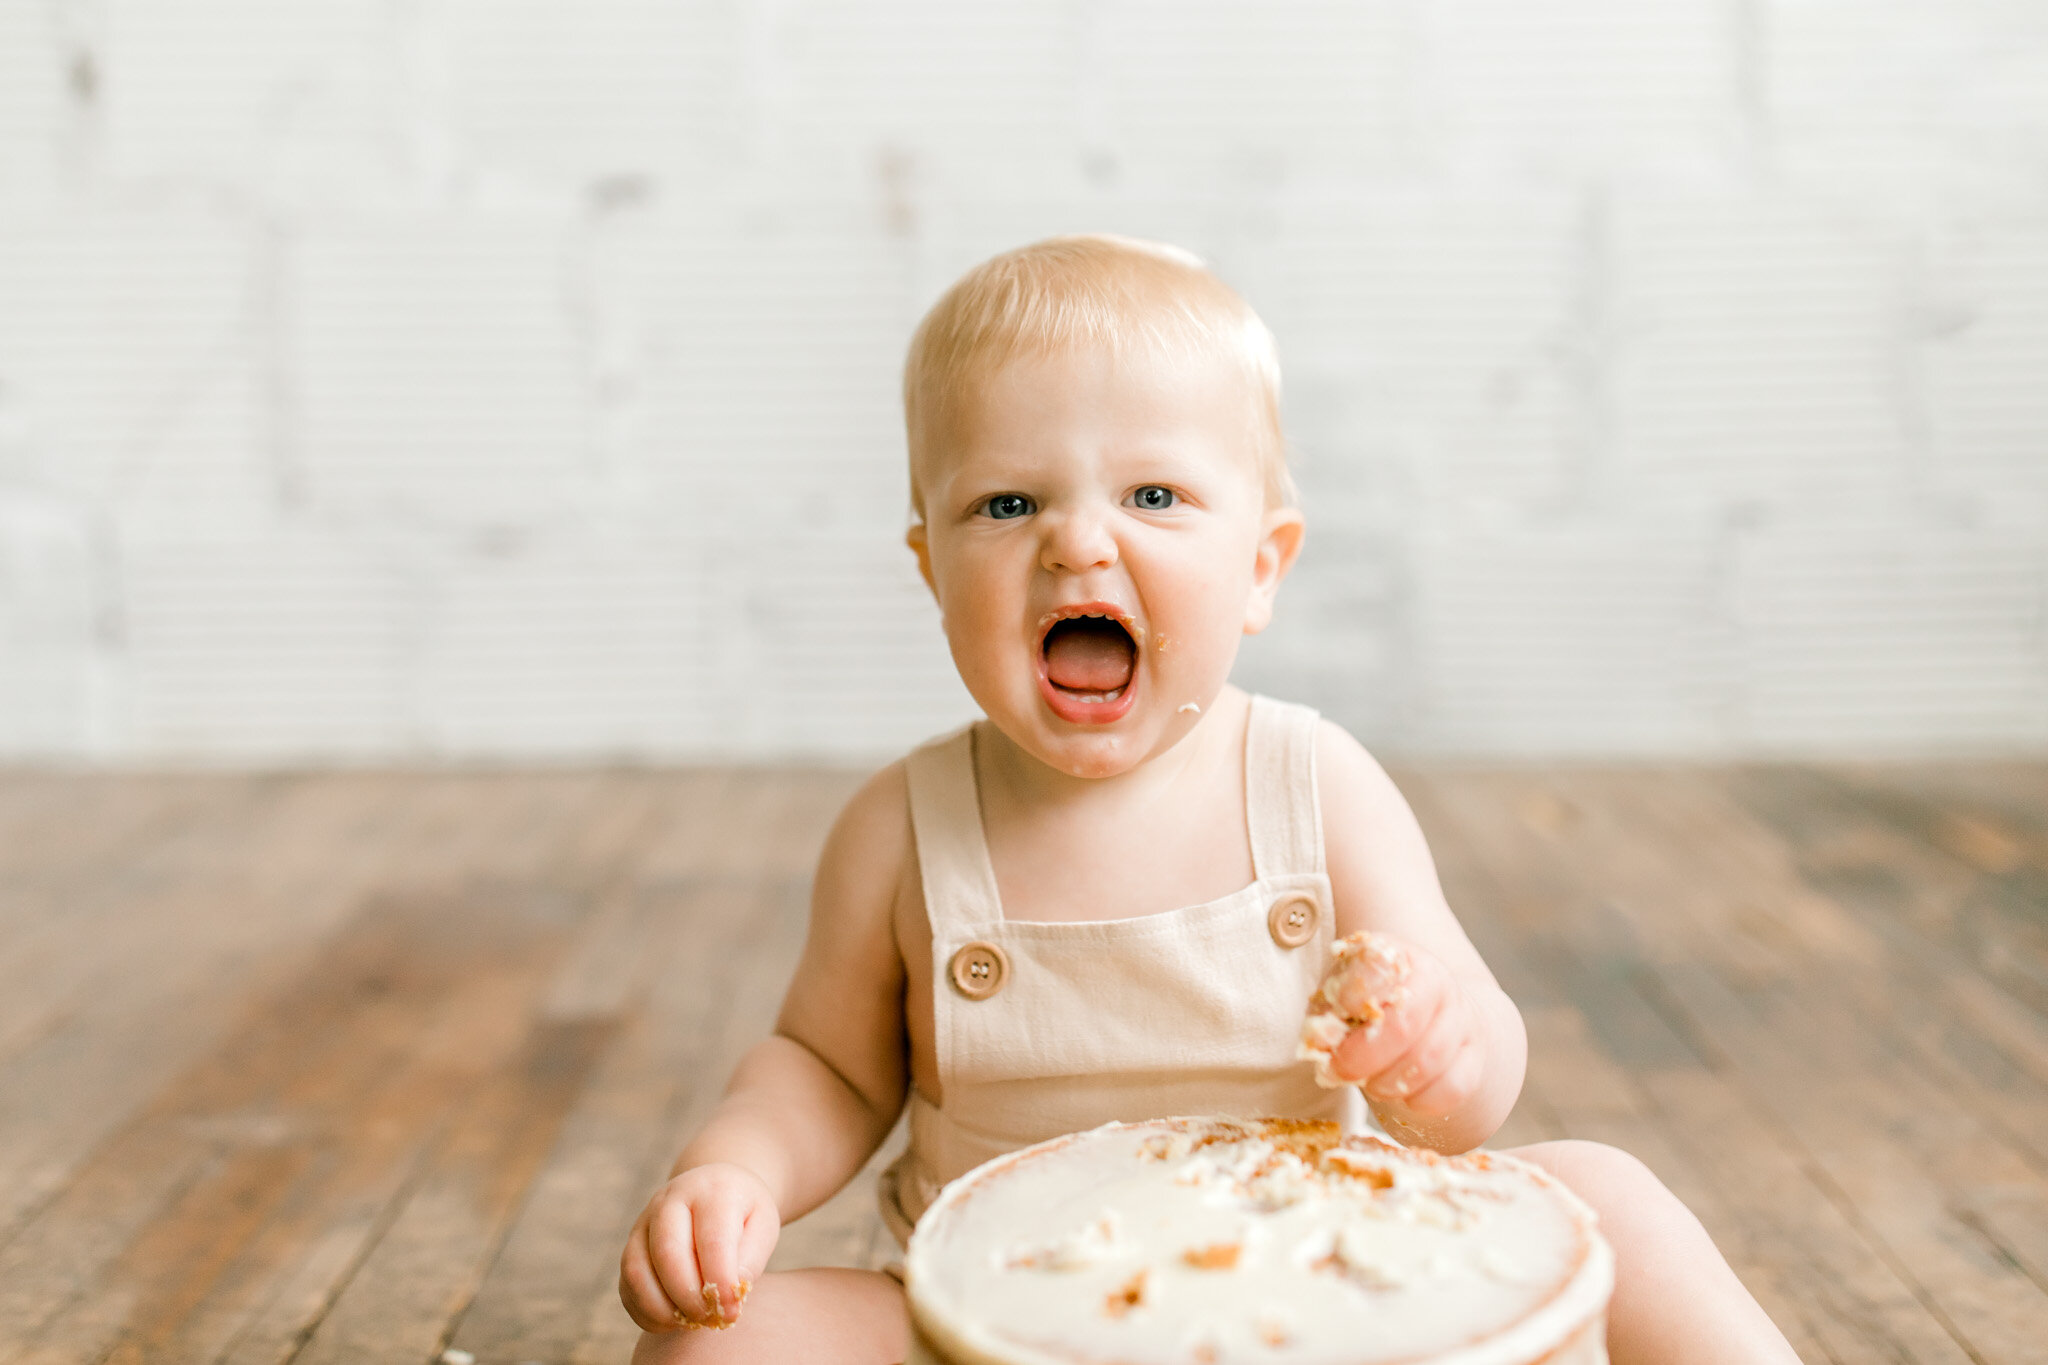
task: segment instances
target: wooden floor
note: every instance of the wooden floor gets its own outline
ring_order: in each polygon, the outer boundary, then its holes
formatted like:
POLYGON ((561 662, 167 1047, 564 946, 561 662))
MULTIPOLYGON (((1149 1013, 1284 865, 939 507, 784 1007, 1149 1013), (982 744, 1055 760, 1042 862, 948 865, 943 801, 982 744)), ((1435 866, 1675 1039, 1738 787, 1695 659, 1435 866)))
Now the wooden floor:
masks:
MULTIPOLYGON (((550 773, 140 777, 0 774, 0 1361, 425 1362, 452 1346, 487 1362, 622 1361, 635 1336, 612 1290, 621 1235, 741 1049, 767 1026, 802 930, 808 864, 852 778, 805 772, 550 773)), ((1530 1082, 1500 1144, 1566 1134, 1605 1139, 1638 1153, 1690 1202, 1809 1362, 2048 1362, 2048 765, 1935 768, 1405 772, 1399 775, 1432 838, 1454 905, 1529 1020, 1530 1082)), ((883 1247, 864 1182, 786 1232, 777 1264, 870 1260, 883 1247)))

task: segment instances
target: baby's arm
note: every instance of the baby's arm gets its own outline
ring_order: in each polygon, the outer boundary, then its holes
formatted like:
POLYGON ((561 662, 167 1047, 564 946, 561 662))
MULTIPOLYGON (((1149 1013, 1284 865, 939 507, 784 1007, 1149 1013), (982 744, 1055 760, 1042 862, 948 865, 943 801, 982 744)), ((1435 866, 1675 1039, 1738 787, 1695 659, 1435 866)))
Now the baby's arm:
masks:
POLYGON ((814 884, 809 934, 773 1033, 741 1059, 715 1112, 675 1161, 671 1180, 652 1198, 637 1221, 621 1259, 620 1294, 638 1325, 656 1333, 687 1324, 725 1326, 737 1317, 745 1288, 764 1268, 782 1225, 823 1202, 852 1175, 890 1132, 908 1087, 902 967, 892 928, 892 904, 910 849, 905 781, 900 763, 871 778, 838 817, 821 856, 814 884))
POLYGON ((1342 729, 1326 722, 1319 732, 1316 761, 1338 935, 1367 931, 1387 936, 1400 959, 1388 972, 1363 963, 1352 989, 1388 1006, 1373 1027, 1353 1030, 1332 1053, 1332 1070, 1341 1078, 1362 1083, 1373 1110, 1389 1131, 1411 1143, 1453 1153, 1479 1145, 1495 1132, 1519 1096, 1526 1062, 1526 1037, 1519 1011, 1498 985, 1447 904, 1422 833, 1403 797, 1381 767, 1342 729))

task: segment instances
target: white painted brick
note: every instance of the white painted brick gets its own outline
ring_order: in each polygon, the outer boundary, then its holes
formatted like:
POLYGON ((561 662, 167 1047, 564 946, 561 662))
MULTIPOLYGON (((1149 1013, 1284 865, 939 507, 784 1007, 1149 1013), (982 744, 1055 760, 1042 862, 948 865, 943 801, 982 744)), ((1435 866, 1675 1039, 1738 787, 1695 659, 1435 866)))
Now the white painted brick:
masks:
POLYGON ((49 6, 18 1, 0 6, 0 206, 34 201, 49 196, 57 176, 65 119, 67 62, 49 6))
POLYGON ((612 532, 513 539, 466 553, 437 574, 434 615, 422 665, 422 736, 436 752, 460 755, 686 754, 703 751, 716 731, 707 704, 716 692, 722 648, 707 624, 705 554, 685 537, 654 539, 612 532))
POLYGON ((1746 543, 1734 566, 1734 603, 1741 647, 1742 718, 1736 739, 1747 749, 1894 753, 1944 749, 1984 749, 2048 742, 2048 551, 2040 534, 1918 527, 1909 523, 1834 529, 1795 525, 1769 528, 1746 543))
POLYGON ((1416 545, 1415 710, 1403 743, 1444 751, 1515 753, 1635 753, 1709 748, 1716 738, 1716 641, 1710 627, 1715 596, 1715 539, 1709 528, 1636 522, 1557 526, 1517 533, 1438 528, 1416 545))
POLYGON ((2004 0, 1621 0, 940 4, 940 0, 430 0, 122 0, 64 7, 31 0, 0 13, 0 752, 254 760, 419 756, 881 757, 970 712, 908 552, 897 368, 916 316, 964 267, 1049 232, 1103 229, 1182 242, 1242 289, 1279 333, 1310 542, 1271 631, 1245 645, 1241 681, 1313 702, 1375 741, 1416 750, 1620 753, 2048 745, 2041 617, 2048 502, 2047 20, 2004 0), (91 58, 93 99, 65 88, 71 57, 91 58))
POLYGON ((1442 154, 1468 178, 1509 184, 1520 178, 1604 177, 1682 183, 1723 181, 1742 154, 1739 49, 1730 25, 1737 7, 1714 0, 1573 0, 1533 5, 1511 0, 1452 0, 1418 6, 1427 125, 1442 154))
POLYGON ((1970 495, 1993 515, 2031 515, 2036 525, 2048 525, 2048 212, 2040 216, 1963 231, 1932 272, 1922 324, 1927 360, 1930 419, 1933 434, 1932 483, 1970 495))
POLYGON ((1406 634, 1410 571, 1406 536, 1368 500, 1331 488, 1326 494, 1304 470, 1303 499, 1310 522, 1303 556, 1281 592, 1274 620, 1265 632, 1244 641, 1232 679, 1241 686, 1310 704, 1357 735, 1373 738, 1402 737, 1412 705, 1413 662, 1406 634))
POLYGON ((145 529, 129 536, 120 554, 126 588, 122 609, 130 697, 126 752, 138 756, 190 759, 264 760, 361 756, 402 752, 417 742, 410 697, 422 585, 403 557, 305 522, 246 527, 240 533, 182 537, 145 529))
POLYGON ((365 49, 389 36, 379 25, 383 7, 374 0, 170 0, 105 0, 104 101, 110 165, 120 176, 143 179, 186 176, 227 183, 249 179, 291 138, 297 120, 318 106, 324 89, 362 59, 365 49))
POLYGON ((1930 189, 1949 194, 2037 188, 2039 159, 2048 148, 2048 25, 2037 5, 1947 2, 1943 0, 1772 0, 1754 7, 1762 62, 1759 87, 1777 160, 1800 183, 1874 198, 1927 199, 1930 189))
POLYGON ((757 535, 724 547, 711 569, 706 609, 720 644, 710 657, 720 674, 710 713, 715 727, 704 747, 733 756, 766 753, 872 758, 891 755, 976 714, 952 667, 935 607, 900 539, 883 524, 848 530, 829 530, 798 516, 760 525, 757 535))
POLYGON ((933 732, 963 714, 964 694, 952 673, 932 606, 901 538, 909 504, 898 390, 902 354, 914 319, 905 285, 907 255, 876 229, 833 219, 830 205, 719 223, 656 215, 640 227, 615 284, 647 302, 646 366, 640 381, 642 447, 634 479, 649 492, 642 524, 690 549, 699 567, 701 635, 694 643, 707 668, 694 744, 722 753, 796 753, 874 756, 933 732))
POLYGON ((899 393, 902 355, 914 322, 904 288, 905 256, 899 248, 857 221, 833 220, 826 211, 762 212, 745 221, 701 222, 659 216, 648 223, 620 285, 644 297, 649 320, 644 388, 646 482, 665 503, 682 503, 706 523, 739 527, 802 516, 833 526, 902 526, 908 501, 899 393))
POLYGON ((258 363, 239 342, 223 348, 207 372, 177 394, 174 406, 166 405, 164 425, 152 435, 145 452, 124 467, 110 503, 129 524, 152 523, 184 527, 237 529, 265 518, 280 495, 289 495, 292 487, 278 414, 268 410, 258 363))
POLYGON ((1575 402, 1571 364, 1576 322, 1577 211, 1561 197, 1479 202, 1407 195, 1290 204, 1254 302, 1279 337, 1289 385, 1340 394, 1344 419, 1337 430, 1298 420, 1291 435, 1308 457, 1331 465, 1393 456, 1403 462, 1421 495, 1434 501, 1496 503, 1559 496, 1574 468, 1568 456, 1575 402))
POLYGON ((565 298, 565 224, 550 218, 448 214, 339 227, 307 236, 296 263, 290 360, 295 369, 299 453, 310 488, 322 505, 457 525, 541 517, 562 504, 591 459, 592 428, 565 298))
MULTIPOLYGON (((0 379, 21 430, 16 469, 82 497, 112 501, 147 483, 169 447, 192 438, 210 403, 247 375, 248 242, 238 225, 206 213, 172 208, 76 210, 54 207, 0 220, 0 379)), ((206 458, 231 467, 254 458, 247 432, 222 431, 216 423, 217 445, 206 458)))
POLYGON ((88 531, 75 510, 49 500, 10 492, 0 483, 0 758, 77 755, 98 750, 94 721, 101 680, 95 645, 97 569, 88 531))
POLYGON ((1313 180, 1405 166, 1415 158, 1412 43, 1404 6, 1336 0, 1265 6, 1204 0, 1124 0, 1102 7, 1090 36, 1091 78, 1109 148, 1121 159, 1120 174, 1142 184, 1180 186, 1218 177, 1313 180))
POLYGON ((731 166, 748 132, 742 107, 747 71, 748 5, 742 0, 616 0, 596 5, 568 0, 531 0, 509 5, 496 0, 458 0, 436 8, 430 33, 444 61, 451 120, 474 154, 506 169, 558 181, 582 181, 615 176, 699 173, 731 166))
POLYGON ((990 0, 968 7, 941 0, 882 0, 854 5, 841 0, 803 0, 773 9, 757 40, 759 64, 753 107, 762 122, 760 154, 788 182, 844 192, 884 179, 885 211, 906 229, 915 207, 906 202, 918 182, 934 181, 953 194, 1068 192, 1079 182, 1084 147, 1081 19, 1073 7, 1022 0, 990 0))
POLYGON ((1869 506, 1902 493, 1910 460, 1903 329, 1907 252, 1890 225, 1834 219, 1810 204, 1761 197, 1746 199, 1643 199, 1617 214, 1619 352, 1613 368, 1617 464, 1624 477, 1652 489, 1716 500, 1869 506))

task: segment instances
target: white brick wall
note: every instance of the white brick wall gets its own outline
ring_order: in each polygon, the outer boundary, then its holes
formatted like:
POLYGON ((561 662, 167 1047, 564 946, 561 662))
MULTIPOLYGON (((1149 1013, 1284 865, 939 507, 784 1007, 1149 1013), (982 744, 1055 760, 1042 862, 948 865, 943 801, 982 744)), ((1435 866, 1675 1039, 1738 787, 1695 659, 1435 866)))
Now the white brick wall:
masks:
POLYGON ((1703 754, 2048 749, 2048 19, 2038 6, 1921 0, 1105 0, 1097 5, 925 0, 17 0, 0 4, 0 756, 114 761, 883 755, 969 712, 906 551, 896 367, 914 319, 959 270, 996 249, 1054 231, 1104 228, 1183 241, 1244 289, 1280 334, 1311 543, 1273 630, 1246 648, 1243 681, 1314 702, 1389 750, 1703 754))

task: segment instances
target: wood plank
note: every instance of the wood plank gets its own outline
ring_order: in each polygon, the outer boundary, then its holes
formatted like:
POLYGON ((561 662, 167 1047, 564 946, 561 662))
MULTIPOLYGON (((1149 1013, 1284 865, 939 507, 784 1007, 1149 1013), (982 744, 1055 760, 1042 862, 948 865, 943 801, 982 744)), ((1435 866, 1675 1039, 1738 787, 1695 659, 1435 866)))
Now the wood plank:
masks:
POLYGON ((647 946, 676 964, 652 983, 651 999, 628 1020, 564 1124, 561 1139, 534 1181, 530 1196, 450 1341, 485 1363, 569 1359, 578 1345, 593 1307, 607 1307, 630 1328, 615 1295, 617 1261, 630 1226, 681 1145, 678 1128, 714 1098, 728 1064, 722 1021, 737 1014, 758 1020, 759 1004, 741 1005, 738 997, 776 994, 780 984, 769 954, 745 951, 761 909, 757 892, 720 880, 693 894, 653 893, 667 908, 647 946), (734 969, 702 973, 687 964, 715 959, 734 969))
POLYGON ((246 1280, 246 1244, 266 1228, 274 1207, 309 1201, 337 1182, 359 1196, 363 1183, 395 1189, 405 1174, 404 1155, 424 1141, 491 1060, 510 1055, 522 1035, 520 1003, 534 992, 546 966, 547 935, 510 921, 501 904, 477 907, 421 902, 372 907, 271 1001, 258 1002, 237 1030, 84 1168, 62 1199, 8 1248, 10 1301, 39 1308, 41 1316, 0 1317, 0 1358, 32 1339, 52 1358, 97 1356, 123 1337, 149 1346, 169 1339, 226 1278, 246 1280), (91 1218, 130 1181, 167 1183, 192 1170, 135 1239, 110 1240, 91 1218), (71 1320, 52 1338, 36 1332, 65 1305, 66 1287, 79 1300, 113 1302, 71 1320), (233 1234, 223 1225, 259 1207, 265 1215, 233 1234), (96 1258, 104 1266, 85 1276, 81 1262, 96 1258))
MULTIPOLYGON (((1946 1080, 1958 1099, 2048 1176, 2048 1019, 2020 997, 1990 986, 1977 956, 1982 941, 1956 924, 1959 904, 1982 901, 1985 886, 1999 881, 1918 840, 1908 822, 1892 830, 1851 798, 1810 801, 1798 799, 1812 784, 1773 774, 1739 778, 1729 785, 1734 798, 1769 821, 1793 851, 1803 875, 1832 884, 1833 896, 1881 945, 1882 961, 1876 970, 1851 975, 1840 985, 1858 993, 1860 1008, 1895 1036, 1897 1048, 1946 1080)), ((2032 896, 2025 916, 2040 922, 2048 893, 2032 896)), ((2014 885, 2003 885, 1999 896, 2024 900, 2014 885)))
POLYGON ((210 908, 242 888, 222 885, 216 868, 222 849, 255 839, 283 854, 285 843, 300 832, 332 856, 339 831, 334 822, 352 803, 331 801, 332 784, 312 786, 236 780, 220 784, 233 798, 205 804, 203 811, 183 811, 172 828, 151 827, 142 847, 116 859, 89 884, 71 885, 51 895, 47 912, 35 924, 25 924, 0 962, 0 1063, 61 1027, 83 1002, 129 997, 122 985, 140 962, 147 978, 190 943, 193 928, 217 917, 210 908))
POLYGON ((1739 800, 1788 843, 1804 879, 1842 903, 1885 914, 1947 950, 2038 1013, 2048 1013, 2048 927, 2039 911, 2048 901, 2048 869, 2035 868, 2023 855, 2019 836, 1996 832, 1985 822, 1972 823, 1977 846, 1956 834, 1956 817, 1875 786, 1856 787, 1813 770, 1772 770, 1741 775, 1730 785, 1739 800), (1993 839, 2012 850, 2009 866, 1979 866, 1993 839))
MULTIPOLYGON (((1639 1081, 1644 1073, 1698 1071, 1700 1062, 1633 991, 1636 965, 1625 938, 1608 926, 1591 935, 1576 900, 1597 903, 1598 885, 1576 894, 1552 887, 1548 903, 1534 903, 1529 883, 1520 881, 1513 896, 1486 869, 1487 827, 1497 839, 1503 819, 1519 826, 1533 807, 1542 826, 1559 816, 1549 792, 1503 794, 1466 784, 1441 783, 1422 801, 1447 886, 1504 986, 1521 1003, 1530 1036, 1530 1067, 1521 1108, 1540 1108, 1556 1126, 1542 1137, 1571 1136, 1609 1143, 1643 1159, 1700 1218, 1741 1277, 1805 1357, 1818 1360, 1829 1354, 1807 1324, 1793 1281, 1804 1271, 1766 1253, 1776 1242, 1753 1208, 1727 1199, 1669 1128, 1639 1081), (1596 967, 1578 952, 1582 942, 1597 952, 1596 967), (1512 902, 1522 913, 1501 913, 1512 902)), ((1529 867, 1528 851, 1514 849, 1516 869, 1529 867)), ((1514 1139, 1503 1133, 1493 1145, 1508 1146, 1514 1139)))
POLYGON ((1652 1159, 1653 1168, 1699 1213, 1744 1277, 1804 1353, 1845 1358, 1943 1359, 1957 1356, 1947 1333, 1873 1250, 1864 1249, 1828 1274, 1798 1251, 1807 1224, 1783 1218, 1785 1208, 1825 1208, 1826 1194, 1811 1183, 1798 1203, 1746 1201, 1743 1187, 1705 1174, 1751 1164, 1784 1175, 1803 1170, 1796 1145, 1778 1141, 1782 1125, 1748 1123, 1734 1130, 1740 1140, 1733 1154, 1703 1153, 1689 1140, 1692 1124, 1667 1120, 1656 1107, 1649 1085, 1701 1087, 1711 1059, 1667 1028, 1639 987, 1668 949, 1657 936, 1679 926, 1651 914, 1634 921, 1609 909, 1619 884, 1640 891, 1645 867, 1625 872, 1645 846, 1634 838, 1623 851, 1601 846, 1617 832, 1609 804, 1583 788, 1549 798, 1578 812, 1569 838, 1556 818, 1528 819, 1528 812, 1545 808, 1513 784, 1476 779, 1447 794, 1448 782, 1430 783, 1421 810, 1433 836, 1442 825, 1456 821, 1458 852, 1444 862, 1453 885, 1463 856, 1476 858, 1500 885, 1512 877, 1524 896, 1541 895, 1543 907, 1523 920, 1536 928, 1507 971, 1535 958, 1542 977, 1587 1006, 1582 1024, 1553 1010, 1532 1017, 1532 1089, 1560 1089, 1564 1121, 1582 1135, 1603 1137, 1652 1159), (1833 1304, 1849 1305, 1848 1318, 1866 1325, 1859 1341, 1842 1340, 1833 1304), (1570 960, 1588 944, 1600 969, 1570 960), (1574 874, 1594 882, 1576 895, 1567 889, 1574 874), (1590 1057, 1584 1043, 1597 1037, 1601 1052, 1590 1057))
MULTIPOLYGON (((620 1305, 615 1291, 616 1261, 625 1233, 649 1194, 665 1180, 674 1156, 709 1116, 738 1057, 769 1030, 798 953, 808 917, 809 864, 789 851, 750 841, 744 831, 776 826, 822 841, 824 808, 836 809, 828 785, 844 779, 829 775, 807 796, 787 787, 779 797, 772 784, 730 779, 720 793, 717 807, 693 833, 690 848, 670 851, 703 874, 705 888, 736 899, 714 917, 730 935, 724 957, 704 957, 733 978, 733 994, 716 1012, 711 1027, 693 1029, 701 1044, 691 1071, 695 1083, 674 1092, 657 1141, 648 1150, 634 1192, 619 1210, 605 1244, 605 1273, 577 1315, 578 1327, 569 1359, 586 1364, 627 1359, 640 1334, 620 1305)), ((662 978, 650 1003, 650 1016, 688 1029, 672 1012, 689 1008, 690 991, 701 988, 701 971, 662 978)), ((652 872, 670 876, 677 863, 664 863, 652 872)), ((468 1323, 457 1341, 468 1349, 468 1323)), ((479 1327, 478 1345, 492 1345, 479 1327)))
MULTIPOLYGON (((175 1359, 275 1365, 307 1352, 424 1359, 449 1341, 498 1362, 623 1359, 636 1336, 611 1286, 624 1226, 712 1103, 730 1062, 766 1028, 802 933, 804 891, 825 827, 860 775, 826 771, 609 771, 139 777, 0 771, 0 1149, 0 1321, 0 1359, 175 1359)), ((1454 905, 1531 1023, 1531 1079, 1499 1142, 1585 1135, 1636 1151, 1692 1206, 1808 1360, 2039 1361, 2048 1331, 2048 1022, 2032 997, 2048 879, 2048 764, 1737 770, 1421 770, 1399 774, 1432 837, 1454 905)), ((871 1208, 872 1167, 784 1236, 775 1264, 870 1263, 893 1250, 871 1208)))
POLYGON ((80 1162, 162 1084, 190 1063, 238 1017, 253 993, 260 995, 291 970, 291 952, 307 948, 350 903, 355 891, 345 875, 351 850, 337 835, 352 817, 316 801, 303 808, 284 802, 244 834, 276 855, 265 857, 262 873, 225 884, 213 879, 175 886, 161 896, 136 900, 119 934, 88 926, 117 944, 71 992, 58 1023, 21 1054, 0 1064, 0 1244, 67 1179, 80 1162), (295 844, 326 848, 326 859, 288 857, 295 844), (304 816, 315 829, 297 827, 304 816))
MULTIPOLYGON (((303 928, 316 926, 317 920, 304 915, 304 906, 289 898, 295 870, 330 883, 328 889, 344 897, 362 893, 363 887, 346 888, 346 878, 337 879, 331 869, 338 860, 346 866, 346 846, 331 837, 299 841, 299 847, 288 837, 264 842, 264 865, 269 883, 258 896, 275 898, 303 928)), ((357 872, 366 878, 424 872, 445 877, 450 843, 438 839, 429 845, 415 845, 415 859, 394 858, 389 847, 377 851, 382 855, 359 858, 357 872)), ((515 784, 502 789, 516 800, 502 807, 499 814, 514 816, 513 830, 519 837, 509 844, 524 849, 531 847, 531 828, 536 817, 560 812, 560 800, 551 798, 536 806, 535 790, 515 784)), ((368 979, 377 988, 372 994, 383 994, 392 981, 405 979, 409 964, 401 960, 404 954, 419 954, 423 942, 431 939, 432 925, 399 932, 383 966, 372 968, 368 979)), ((479 910, 484 918, 470 917, 477 927, 472 936, 479 942, 488 942, 505 935, 507 914, 504 895, 497 893, 479 910)), ((336 966, 333 949, 308 965, 308 981, 283 993, 286 1000, 317 999, 322 993, 309 988, 327 979, 336 966)), ((488 803, 479 808, 473 783, 463 782, 442 788, 441 796, 460 798, 473 827, 481 815, 488 816, 488 803)), ((161 1301, 155 1304, 151 1320, 166 1330, 176 1327, 180 1318, 161 1301)), ((449 992, 446 971, 443 979, 433 985, 430 999, 437 1009, 445 1006, 449 992)), ((322 1068, 302 1061, 292 1069, 320 1077, 322 1068)), ((237 1059, 245 1047, 231 1041, 225 1056, 237 1059)), ((119 1313, 109 1316, 106 1325, 119 1328, 125 1321, 119 1313)), ((326 1030, 309 1025, 308 1037, 322 1037, 326 1030)), ((388 1122, 391 1115, 379 1113, 373 1104, 368 1114, 388 1122)), ((434 909, 435 920, 447 918, 445 905, 434 909)), ((221 992, 221 1000, 247 999, 232 992, 221 992)), ((287 1021, 294 1016, 289 1008, 273 1011, 287 1021)), ((500 1010, 482 1009, 481 1018, 496 1017, 500 1010)), ((276 1029, 279 1018, 260 1021, 264 1027, 276 1029)), ((377 1059, 375 1048, 363 1048, 364 1058, 377 1059)), ((435 1111, 431 1104, 421 1111, 430 1120, 435 1111)), ((247 868, 238 868, 234 874, 246 881, 247 868)), ((139 1271, 129 1271, 130 1277, 148 1278, 139 1271)), ((487 828, 495 823, 486 817, 479 822, 487 828)), ((204 1209, 207 1201, 202 1197, 194 1208, 204 1209)), ((444 1073, 439 1082, 444 1090, 448 1079, 444 1073)), ((433 806, 414 806, 412 814, 433 806)), ((153 1058, 144 1071, 155 1070, 153 1058)), ((216 1288, 211 1297, 216 1301, 221 1297, 216 1288)), ((377 1143, 370 1143, 367 1150, 376 1150, 377 1143)), ((415 1106, 423 1096, 412 1096, 415 1106)), ((519 1011, 514 1001, 514 1018, 519 1011)), ((208 1311, 219 1309, 215 1302, 208 1311)))
MULTIPOLYGON (((232 1338, 234 1360, 279 1360, 288 1355, 341 1291, 383 1227, 398 1209, 399 1180, 414 1180, 410 1159, 372 1166, 362 1173, 384 1201, 368 1200, 354 1184, 316 1188, 300 1218, 266 1231, 266 1254, 247 1257, 239 1278, 275 1294, 267 1301, 216 1293, 180 1334, 178 1355, 212 1359, 215 1345, 232 1338)), ((557 789, 560 796, 577 795, 576 815, 549 814, 537 828, 523 822, 512 827, 508 836, 522 848, 554 846, 541 880, 549 885, 533 903, 542 918, 573 939, 587 935, 597 916, 580 907, 565 922, 560 904, 565 898, 581 907, 600 897, 634 857, 658 795, 652 783, 605 774, 592 784, 575 783, 557 789)), ((559 952, 551 952, 513 997, 492 1009, 471 1012, 502 1021, 500 1045, 491 1050, 466 1041, 451 1055, 467 1059, 507 1055, 520 1030, 530 1030, 535 996, 546 977, 559 971, 559 952)), ((417 1097, 396 1107, 386 1128, 444 1108, 417 1097)), ((478 935, 492 934, 505 915, 495 889, 483 892, 486 902, 500 907, 477 920, 478 935)), ((458 964, 449 991, 474 984, 477 968, 458 964)), ((590 1019, 550 1021, 542 1011, 542 1027, 554 1022, 594 1025, 609 1033, 610 1025, 590 1019)), ((440 1079, 439 1093, 458 1096, 463 1088, 440 1079)))
POLYGON ((460 1108, 394 1218, 293 1360, 308 1365, 374 1360, 429 1359, 446 1341, 450 1321, 470 1300, 534 1174, 554 1142, 561 1120, 608 1039, 609 1025, 587 1021, 539 1023, 515 1065, 497 1073, 460 1108))
MULTIPOLYGON (((1988 1361, 2033 1361, 2048 1353, 2048 1303, 2034 1286, 1989 1255, 1981 1239, 1954 1218, 1948 1204, 1969 1183, 1957 1173, 1973 1170, 2000 1179, 2028 1179, 2022 1159, 1948 1097, 1929 1093, 1928 1077, 1899 1056, 1881 1020, 1869 1018, 1836 988, 1845 975, 1870 968, 1865 954, 1836 955, 1825 971, 1802 969, 1795 952, 1780 944, 1774 970, 1760 970, 1756 960, 1719 963, 1711 939, 1696 936, 1687 957, 1655 966, 1657 978, 1699 1034, 1711 1038, 1747 1095, 1795 1133, 1817 1169, 1854 1208, 1857 1225, 1975 1354, 1988 1361)), ((1638 847, 1672 860, 1667 893, 1675 907, 1699 908, 1698 876, 1683 869, 1687 851, 1704 838, 1737 857, 1717 863, 1713 894, 1751 903, 1796 905, 1814 894, 1762 828, 1703 788, 1692 788, 1683 801, 1642 795, 1616 812, 1638 847)))

